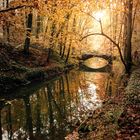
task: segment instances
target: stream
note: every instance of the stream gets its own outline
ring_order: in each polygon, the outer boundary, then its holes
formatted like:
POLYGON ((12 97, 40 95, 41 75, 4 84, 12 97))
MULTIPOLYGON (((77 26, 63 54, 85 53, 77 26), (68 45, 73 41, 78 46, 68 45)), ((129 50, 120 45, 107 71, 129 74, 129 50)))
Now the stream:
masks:
MULTIPOLYGON (((104 73, 98 72, 89 72, 77 70, 73 70, 61 76, 55 78, 49 81, 44 82, 40 83, 35 83, 29 86, 16 89, 9 95, 5 95, 0 97, 0 120, 1 118, 0 127, 0 136, 2 140, 17 140, 28 139, 33 137, 38 140, 64 140, 67 134, 71 132, 77 124, 81 122, 91 113, 98 108, 102 107, 102 102, 107 98, 112 96, 116 93, 122 70, 119 63, 115 61, 115 67, 113 64, 113 71, 104 73)), ((107 62, 99 61, 91 59, 91 61, 88 60, 89 65, 96 67, 100 67, 102 65, 107 62)))

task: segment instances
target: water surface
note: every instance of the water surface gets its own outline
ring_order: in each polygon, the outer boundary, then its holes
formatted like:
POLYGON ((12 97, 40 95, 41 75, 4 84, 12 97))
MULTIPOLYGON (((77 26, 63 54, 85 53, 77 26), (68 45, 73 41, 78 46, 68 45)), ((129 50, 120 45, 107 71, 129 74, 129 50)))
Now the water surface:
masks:
POLYGON ((112 85, 112 79, 114 75, 111 73, 103 73, 83 72, 76 70, 74 70, 57 78, 53 80, 35 84, 31 86, 26 87, 13 91, 10 96, 1 97, 0 104, 1 123, 0 125, 1 131, 0 129, 0 134, 3 139, 4 140, 12 139, 16 140, 33 138, 39 140, 39 139, 44 140, 64 140, 66 135, 71 132, 74 128, 74 126, 85 119, 89 113, 93 112, 96 109, 102 106, 102 103, 106 97, 111 96, 113 93, 114 88, 112 85))

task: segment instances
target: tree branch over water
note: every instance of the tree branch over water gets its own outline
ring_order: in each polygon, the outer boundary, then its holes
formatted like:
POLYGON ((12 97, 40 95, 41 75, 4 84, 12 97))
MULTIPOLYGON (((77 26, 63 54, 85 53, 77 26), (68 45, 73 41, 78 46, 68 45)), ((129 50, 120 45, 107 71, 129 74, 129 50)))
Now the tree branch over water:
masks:
POLYGON ((104 33, 103 28, 102 21, 100 18, 99 20, 95 18, 95 17, 90 14, 83 11, 81 11, 91 17, 99 23, 100 27, 100 29, 101 33, 91 33, 86 35, 79 40, 81 41, 90 36, 97 35, 106 37, 109 41, 110 41, 117 47, 120 57, 121 60, 126 70, 127 67, 123 57, 119 43, 116 43, 111 37, 104 33))
POLYGON ((103 36, 107 38, 109 40, 117 47, 120 57, 120 58, 122 62, 126 69, 126 65, 125 62, 123 58, 123 56, 121 52, 121 50, 119 44, 118 44, 110 37, 104 33, 103 32, 102 27, 101 29, 101 33, 91 33, 87 35, 86 35, 79 40, 81 41, 90 36, 96 35, 103 36))

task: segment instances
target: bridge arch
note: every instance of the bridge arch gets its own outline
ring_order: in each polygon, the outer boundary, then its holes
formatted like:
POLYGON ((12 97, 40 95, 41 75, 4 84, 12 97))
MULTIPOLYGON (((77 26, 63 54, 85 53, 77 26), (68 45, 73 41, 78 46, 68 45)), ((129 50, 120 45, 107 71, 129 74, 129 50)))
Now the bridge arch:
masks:
POLYGON ((83 71, 92 72, 110 72, 112 69, 112 61, 116 58, 109 55, 95 54, 83 54, 81 57, 80 61, 79 62, 79 69, 83 71), (86 60, 93 58, 95 57, 97 58, 101 58, 107 61, 108 62, 105 66, 98 68, 94 68, 90 67, 85 64, 86 60))
POLYGON ((83 60, 84 61, 93 57, 97 57, 105 59, 107 61, 109 62, 107 63, 113 63, 111 62, 117 58, 115 57, 110 55, 100 54, 88 53, 90 54, 85 53, 87 54, 82 54, 80 60, 83 60))

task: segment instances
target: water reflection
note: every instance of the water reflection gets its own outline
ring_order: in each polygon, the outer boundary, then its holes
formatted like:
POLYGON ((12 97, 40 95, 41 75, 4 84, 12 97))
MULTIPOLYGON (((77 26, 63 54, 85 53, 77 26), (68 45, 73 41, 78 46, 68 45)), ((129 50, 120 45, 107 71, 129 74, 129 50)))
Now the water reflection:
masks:
POLYGON ((93 68, 99 68, 103 67, 108 64, 108 60, 107 62, 106 60, 102 58, 94 57, 95 58, 91 58, 85 61, 85 64, 90 67, 93 68))
POLYGON ((110 58, 105 58, 105 59, 97 57, 93 57, 95 58, 91 58, 84 61, 81 61, 79 64, 79 69, 86 72, 95 72, 100 73, 100 72, 104 73, 102 72, 107 73, 112 72, 112 59, 110 58))
POLYGON ((26 139, 47 140, 45 139, 52 140, 63 140, 66 135, 73 130, 75 123, 79 121, 83 121, 88 113, 92 111, 101 106, 102 100, 105 96, 105 90, 106 80, 109 74, 96 73, 88 73, 76 71, 71 71, 70 73, 49 82, 44 83, 42 86, 34 87, 36 90, 28 88, 28 90, 21 90, 18 94, 15 99, 9 98, 10 97, 5 98, 5 101, 1 101, 0 108, 0 115, 1 119, 0 128, 0 135, 3 140, 11 139, 18 140, 26 139))

